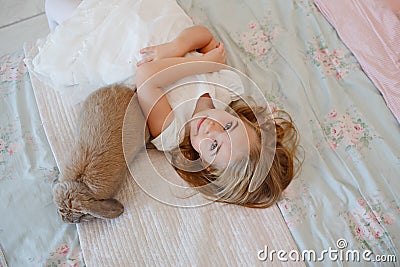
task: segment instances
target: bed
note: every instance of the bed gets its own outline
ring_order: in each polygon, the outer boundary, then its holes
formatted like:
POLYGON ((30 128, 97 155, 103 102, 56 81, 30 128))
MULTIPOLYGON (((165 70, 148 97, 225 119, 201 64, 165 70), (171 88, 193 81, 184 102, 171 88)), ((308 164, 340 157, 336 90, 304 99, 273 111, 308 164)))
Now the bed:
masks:
POLYGON ((84 266, 80 244, 75 226, 62 223, 54 212, 51 191, 51 183, 59 176, 59 171, 48 143, 39 114, 27 67, 24 63, 24 53, 22 49, 15 53, 1 57, 0 62, 0 77, 1 83, 0 94, 1 98, 0 133, 0 180, 1 186, 0 195, 2 202, 0 206, 1 211, 0 234, 0 266, 84 266))
MULTIPOLYGON (((23 186, 11 174, 0 181, 8 190, 1 191, 2 199, 15 195, 23 196, 42 185, 43 200, 35 197, 20 198, 36 214, 29 216, 29 233, 23 219, 18 220, 19 235, 10 235, 13 223, 24 209, 11 200, 2 208, 5 215, 9 209, 16 210, 1 223, 0 240, 6 258, 10 266, 39 265, 55 258, 54 265, 122 266, 143 265, 219 265, 223 266, 262 265, 352 265, 354 258, 331 259, 323 250, 336 250, 344 255, 349 251, 370 252, 371 263, 361 258, 363 266, 374 265, 395 266, 398 262, 400 243, 400 210, 399 191, 400 155, 398 103, 399 91, 399 20, 396 2, 386 1, 342 1, 339 6, 324 0, 260 1, 229 1, 229 9, 226 1, 179 0, 178 4, 194 23, 206 25, 225 45, 228 52, 227 63, 246 74, 260 87, 273 108, 284 108, 292 115, 301 135, 301 142, 304 152, 304 160, 300 174, 285 191, 282 200, 275 206, 266 210, 250 209, 216 203, 196 208, 178 208, 161 203, 147 195, 132 179, 128 179, 118 197, 126 207, 126 212, 118 219, 109 221, 99 220, 74 226, 62 224, 51 201, 51 180, 55 177, 74 134, 74 125, 79 112, 79 105, 71 105, 55 90, 46 84, 34 70, 31 63, 41 43, 27 44, 25 48, 25 61, 30 72, 28 76, 21 54, 2 58, 2 69, 15 70, 18 65, 22 72, 16 82, 2 82, 2 92, 10 91, 3 98, 11 111, 4 117, 21 127, 19 135, 24 148, 20 150, 21 156, 31 158, 34 163, 29 167, 20 167, 9 154, 1 164, 5 171, 24 168, 30 174, 21 174, 34 185, 23 186), (32 218, 40 218, 45 211, 46 223, 33 223, 32 218), (272 250, 286 252, 280 260, 277 254, 267 257, 272 250), (307 252, 306 259, 297 258, 294 251, 307 252), (36 149, 29 150, 30 140, 35 140, 36 149), (370 44, 374 49, 372 53, 367 46, 360 46, 360 42, 370 44), (16 246, 21 239, 26 240, 17 252, 16 246), (365 25, 361 34, 354 25, 365 25), (6 65, 10 57, 14 63, 6 65), (22 99, 14 91, 21 92, 22 99), (42 245, 33 245, 37 241, 42 245)), ((163 157, 156 151, 149 149, 146 153, 161 166, 161 171, 175 177, 172 169, 163 163, 163 157)), ((144 169, 143 160, 136 160, 137 169, 144 169)), ((12 142, 4 140, 8 149, 12 142)), ((2 150, 3 158, 10 150, 2 150)))

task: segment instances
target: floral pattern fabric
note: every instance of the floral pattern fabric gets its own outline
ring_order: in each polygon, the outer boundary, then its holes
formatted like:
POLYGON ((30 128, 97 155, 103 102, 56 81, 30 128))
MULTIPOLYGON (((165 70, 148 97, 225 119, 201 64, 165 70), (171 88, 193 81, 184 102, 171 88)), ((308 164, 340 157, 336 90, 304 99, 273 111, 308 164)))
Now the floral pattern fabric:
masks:
POLYGON ((273 48, 273 40, 279 38, 280 33, 284 31, 284 29, 280 29, 279 25, 274 25, 270 18, 270 14, 268 14, 268 17, 262 19, 260 22, 256 21, 250 21, 248 24, 248 30, 240 34, 237 38, 239 41, 239 45, 242 51, 244 51, 247 57, 251 61, 258 61, 266 66, 270 65, 276 60, 277 56, 276 52, 273 48))
POLYGON ((324 42, 322 37, 318 36, 308 43, 308 47, 307 52, 308 58, 312 64, 319 68, 321 72, 325 75, 332 75, 338 80, 345 78, 352 70, 359 69, 359 65, 355 61, 350 52, 345 52, 344 49, 337 48, 330 51, 328 46, 324 42))
MULTIPOLYGON (((278 205, 299 249, 321 251, 330 247, 335 249, 338 239, 346 239, 348 249, 370 250, 375 255, 400 255, 400 207, 398 175, 400 171, 400 127, 375 87, 361 69, 350 51, 343 44, 330 25, 310 0, 274 1, 229 1, 229 9, 225 1, 205 0, 177 1, 195 22, 206 26, 227 46, 227 63, 248 75, 262 90, 272 109, 284 109, 292 115, 300 134, 304 157, 300 173, 285 191, 278 205)), ((0 199, 8 205, 0 206, 5 216, 0 223, 0 243, 11 266, 84 266, 74 226, 63 225, 56 214, 50 195, 51 182, 59 174, 44 136, 34 102, 29 80, 21 55, 10 55, 1 59, 0 73, 1 77, 0 98, 1 103, 0 156, 0 199), (25 229, 36 229, 35 236, 29 235, 25 229), (22 244, 16 244, 14 240, 28 240, 22 244)), ((309 265, 326 266, 331 262, 309 262, 309 265)), ((362 266, 374 264, 363 262, 362 266)), ((258 244, 262 249, 265 244, 258 244)))
POLYGON ((67 225, 61 221, 52 200, 51 188, 52 182, 58 177, 59 172, 46 138, 38 112, 28 72, 23 60, 23 50, 12 54, 0 57, 0 197, 1 202, 0 209, 1 214, 0 227, 0 246, 3 252, 5 260, 8 266, 84 266, 76 229, 74 225, 67 225))
MULTIPOLYGON (((272 109, 284 109, 291 114, 299 131, 304 156, 301 171, 284 192, 278 205, 291 232, 300 250, 314 250, 318 253, 330 247, 336 249, 338 240, 345 239, 348 249, 370 250, 375 255, 400 255, 400 207, 398 175, 400 171, 400 128, 378 91, 362 70, 354 56, 342 42, 332 27, 315 6, 312 0, 272 1, 258 1, 252 4, 247 1, 231 1, 228 10, 222 1, 194 0, 189 4, 184 1, 178 1, 196 24, 206 25, 224 43, 227 50, 227 63, 248 75, 262 90, 272 109)), ((330 262, 307 262, 313 266, 327 266, 330 262)), ((363 266, 375 264, 363 261, 363 266)))
POLYGON ((316 141, 315 147, 320 150, 327 146, 331 149, 336 150, 342 150, 345 152, 355 160, 359 156, 360 156, 371 151, 371 143, 380 138, 375 130, 367 124, 365 118, 358 114, 357 109, 351 106, 342 113, 338 112, 336 109, 332 109, 328 114, 326 114, 320 126, 325 138, 316 141))

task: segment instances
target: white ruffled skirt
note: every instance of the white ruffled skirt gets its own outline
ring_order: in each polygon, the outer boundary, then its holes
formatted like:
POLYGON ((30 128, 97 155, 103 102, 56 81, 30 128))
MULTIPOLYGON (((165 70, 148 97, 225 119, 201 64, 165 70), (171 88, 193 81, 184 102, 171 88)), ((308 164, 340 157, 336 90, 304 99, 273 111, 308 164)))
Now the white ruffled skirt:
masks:
POLYGON ((184 29, 193 25, 191 20, 174 0, 84 0, 79 6, 71 18, 59 25, 39 46, 39 52, 32 62, 34 70, 42 80, 67 97, 74 103, 82 101, 92 92, 103 86, 118 82, 133 83, 136 71, 136 64, 142 57, 139 52, 141 48, 170 41, 184 29))

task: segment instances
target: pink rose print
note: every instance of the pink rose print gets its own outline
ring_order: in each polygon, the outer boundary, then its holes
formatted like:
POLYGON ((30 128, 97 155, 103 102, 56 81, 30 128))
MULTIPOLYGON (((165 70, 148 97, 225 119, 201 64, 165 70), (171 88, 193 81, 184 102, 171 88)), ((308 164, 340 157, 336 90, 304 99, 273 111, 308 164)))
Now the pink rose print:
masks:
POLYGON ((288 227, 292 229, 296 227, 302 223, 309 214, 306 205, 307 202, 310 201, 310 192, 309 185, 305 183, 305 181, 298 179, 290 186, 283 191, 283 199, 278 202, 279 207, 283 215, 285 220, 288 227))
POLYGON ((387 225, 390 225, 394 223, 395 222, 395 218, 393 214, 387 213, 388 214, 384 214, 382 220, 383 218, 383 222, 387 225))
POLYGON ((50 257, 46 260, 45 265, 46 266, 57 266, 61 267, 84 266, 84 263, 82 258, 82 254, 79 246, 77 247, 73 250, 71 248, 68 244, 63 244, 56 248, 54 252, 50 253, 50 257))
POLYGON ((258 23, 256 22, 251 22, 248 24, 248 28, 252 30, 258 28, 258 23))
POLYGON ((68 245, 66 244, 63 245, 57 248, 56 253, 61 255, 65 255, 68 254, 68 253, 70 249, 68 245))
POLYGON ((260 21, 250 21, 247 26, 247 31, 239 34, 238 38, 240 47, 242 51, 246 54, 250 61, 257 61, 266 65, 272 64, 277 56, 273 48, 272 40, 278 39, 280 34, 283 30, 279 26, 271 22, 267 16, 264 20, 260 21))
POLYGON ((336 149, 338 148, 338 144, 335 142, 329 142, 329 146, 330 144, 331 148, 336 149))
POLYGON ((22 55, 18 57, 11 55, 5 55, 0 58, 0 80, 3 82, 16 82, 21 76, 26 74, 27 70, 26 66, 23 62, 22 57, 23 59, 23 55, 22 55))
POLYGON ((345 78, 351 71, 359 68, 359 66, 355 59, 353 59, 350 52, 346 53, 341 49, 337 48, 331 52, 320 36, 316 36, 312 41, 308 43, 307 56, 311 63, 321 70, 325 75, 332 75, 338 80, 345 78))
POLYGON ((362 127, 359 125, 354 125, 354 130, 355 128, 356 132, 359 132, 364 130, 363 127, 362 127))
MULTIPOLYGON (((344 113, 340 114, 336 109, 333 109, 327 113, 322 124, 322 128, 327 140, 328 145, 333 149, 337 149, 344 148, 346 152, 350 152, 354 150, 360 151, 363 149, 368 149, 371 141, 378 137, 360 117, 355 109, 347 109, 344 113)), ((317 147, 321 147, 319 144, 317 147)))
POLYGON ((332 134, 334 138, 338 139, 339 138, 343 135, 344 131, 343 133, 342 127, 339 126, 341 125, 337 125, 337 126, 332 128, 331 130, 331 134, 332 134))
POLYGON ((336 118, 338 114, 336 110, 335 109, 333 110, 332 111, 328 113, 327 117, 331 119, 336 118))
POLYGON ((365 207, 367 204, 363 198, 359 198, 357 201, 360 206, 365 207))
POLYGON ((13 142, 9 144, 8 147, 8 152, 11 156, 12 155, 16 153, 19 152, 22 146, 20 143, 16 142, 13 142))
POLYGON ((346 221, 346 225, 349 226, 355 242, 358 242, 358 248, 369 249, 373 251, 385 251, 391 246, 392 242, 390 236, 386 231, 387 227, 385 226, 395 223, 396 219, 400 214, 399 207, 395 201, 387 201, 384 196, 378 192, 373 194, 371 198, 365 198, 361 197, 357 199, 356 206, 351 210, 339 215, 346 221))

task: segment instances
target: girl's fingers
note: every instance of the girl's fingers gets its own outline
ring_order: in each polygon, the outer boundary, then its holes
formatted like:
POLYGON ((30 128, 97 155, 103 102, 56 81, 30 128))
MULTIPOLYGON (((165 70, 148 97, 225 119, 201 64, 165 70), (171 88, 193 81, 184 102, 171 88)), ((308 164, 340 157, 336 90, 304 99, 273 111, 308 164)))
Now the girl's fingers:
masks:
POLYGON ((154 60, 155 56, 154 54, 155 48, 155 46, 151 46, 147 47, 140 49, 139 53, 142 54, 148 54, 148 55, 144 57, 139 61, 138 61, 136 65, 139 66, 143 64, 154 60))
POLYGON ((145 63, 152 61, 154 59, 151 57, 146 57, 144 58, 139 61, 138 61, 136 65, 139 66, 145 63))
POLYGON ((141 53, 139 54, 144 54, 150 52, 152 52, 154 50, 154 46, 151 46, 143 48, 139 51, 141 53))

